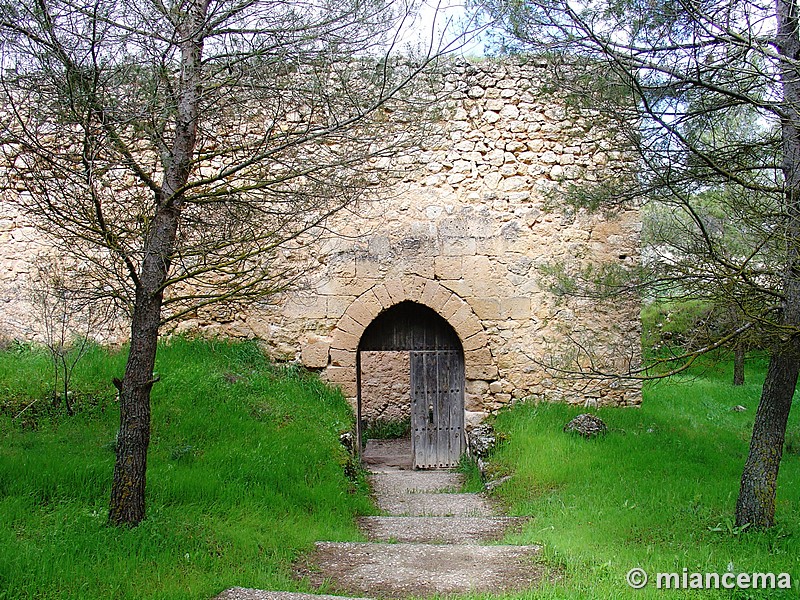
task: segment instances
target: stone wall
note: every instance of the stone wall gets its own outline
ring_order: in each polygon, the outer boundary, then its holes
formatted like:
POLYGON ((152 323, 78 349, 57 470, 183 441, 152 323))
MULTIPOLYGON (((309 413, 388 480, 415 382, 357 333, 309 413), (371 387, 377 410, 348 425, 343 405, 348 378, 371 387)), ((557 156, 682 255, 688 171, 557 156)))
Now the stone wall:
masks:
MULTIPOLYGON (((639 359, 639 306, 634 302, 618 302, 613 306, 555 295, 542 283, 542 268, 559 262, 571 267, 592 262, 608 262, 631 266, 638 261, 640 218, 636 209, 606 214, 565 207, 554 201, 551 192, 567 184, 624 177, 624 153, 604 128, 602 116, 595 112, 570 115, 557 95, 543 91, 547 66, 488 62, 455 65, 447 77, 452 96, 443 109, 439 134, 425 147, 403 158, 408 173, 404 181, 385 191, 380 201, 355 207, 332 218, 326 227, 337 234, 307 240, 287 253, 287 260, 311 260, 304 288, 241 314, 216 314, 212 309, 185 321, 179 328, 261 339, 273 357, 300 361, 343 389, 347 397, 356 397, 356 352, 362 332, 381 311, 407 299, 432 307, 451 324, 464 344, 468 425, 517 398, 530 396, 593 405, 630 405, 640 403, 641 389, 614 381, 565 380, 544 366, 571 352, 573 338, 592 341, 604 348, 596 358, 607 367, 623 368, 639 359)), ((14 335, 28 336, 22 305, 15 302, 13 289, 23 275, 30 234, 23 221, 0 214, 0 278, 3 330, 14 335)), ((395 394, 408 394, 401 385, 395 394)))
POLYGON ((410 418, 410 382, 409 378, 410 368, 409 353, 400 351, 363 351, 361 358, 361 399, 362 403, 361 418, 366 422, 386 421, 395 422, 410 418))

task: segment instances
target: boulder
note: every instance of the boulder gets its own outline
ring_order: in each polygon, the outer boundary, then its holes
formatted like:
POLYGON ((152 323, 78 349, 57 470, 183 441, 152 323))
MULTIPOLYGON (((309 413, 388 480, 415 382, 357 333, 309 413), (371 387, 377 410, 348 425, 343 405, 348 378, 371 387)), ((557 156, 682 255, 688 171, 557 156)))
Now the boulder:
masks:
POLYGON ((492 427, 486 424, 482 424, 473 428, 468 432, 467 437, 468 450, 471 457, 478 459, 486 458, 496 445, 496 436, 492 427))
POLYGON ((589 413, 585 413, 577 416, 564 426, 564 432, 574 432, 588 439, 600 435, 604 435, 608 430, 607 425, 599 418, 589 413))

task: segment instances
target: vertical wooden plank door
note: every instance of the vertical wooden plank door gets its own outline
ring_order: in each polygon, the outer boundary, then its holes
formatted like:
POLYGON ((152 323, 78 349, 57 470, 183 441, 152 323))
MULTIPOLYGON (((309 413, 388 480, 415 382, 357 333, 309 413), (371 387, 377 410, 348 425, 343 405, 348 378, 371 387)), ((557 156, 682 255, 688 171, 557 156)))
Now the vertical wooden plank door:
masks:
POLYGON ((414 468, 426 469, 435 468, 448 468, 457 466, 463 450, 464 392, 464 367, 460 352, 453 350, 420 350, 410 352, 412 443, 413 462, 414 468))

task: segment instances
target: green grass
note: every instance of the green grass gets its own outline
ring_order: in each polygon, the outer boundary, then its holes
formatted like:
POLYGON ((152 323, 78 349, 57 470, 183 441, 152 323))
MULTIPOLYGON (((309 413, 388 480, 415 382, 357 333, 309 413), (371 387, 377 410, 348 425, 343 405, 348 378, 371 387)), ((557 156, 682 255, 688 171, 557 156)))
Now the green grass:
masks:
POLYGON ((691 375, 646 386, 642 409, 605 409, 596 411, 611 429, 604 438, 588 440, 561 432, 565 423, 583 409, 561 405, 522 404, 498 415, 495 427, 509 439, 495 452, 493 469, 514 473, 513 478, 495 493, 512 514, 533 516, 523 531, 509 541, 544 545, 543 555, 557 579, 524 596, 539 598, 659 598, 664 597, 797 598, 800 576, 800 408, 794 407, 780 473, 776 527, 766 532, 735 531, 732 517, 765 367, 763 360, 748 365, 748 385, 735 389, 731 384, 731 365, 706 363, 691 375), (698 572, 789 572, 796 586, 792 592, 720 591, 630 590, 624 576, 632 567, 642 567, 650 573, 681 571, 698 572), (737 403, 747 407, 746 413, 730 410, 737 403))
MULTIPOLYGON (((307 584, 294 578, 292 564, 318 540, 358 540, 354 515, 374 512, 362 482, 352 482, 344 476, 347 457, 337 440, 339 432, 352 427, 352 413, 343 398, 303 371, 271 366, 254 345, 177 339, 161 346, 157 369, 162 380, 153 389, 153 432, 148 475, 148 519, 132 531, 107 527, 106 522, 118 414, 111 377, 121 375, 126 355, 93 348, 74 375, 77 415, 71 418, 49 404, 48 356, 34 348, 16 345, 0 355, 0 599, 99 598, 206 599, 233 585, 293 591, 307 591, 307 584), (34 399, 41 398, 19 417, 13 418, 34 399)), ((561 405, 521 404, 497 416, 496 425, 504 438, 491 463, 492 477, 514 473, 494 494, 513 514, 533 517, 521 532, 508 537, 512 543, 539 543, 552 579, 530 591, 509 598, 615 599, 620 598, 798 598, 799 593, 755 592, 629 590, 623 577, 635 565, 654 572, 691 571, 789 572, 800 582, 800 412, 792 414, 780 479, 776 528, 766 532, 735 532, 732 514, 765 365, 757 360, 748 365, 746 387, 732 388, 730 365, 705 362, 688 376, 647 386, 643 408, 597 410, 611 429, 606 437, 589 441, 561 432, 564 424, 583 409, 561 405), (730 411, 737 403, 749 408, 744 413, 730 411)), ((474 465, 466 460, 461 466, 473 485, 479 479, 474 465)))
POLYGON ((13 418, 33 399, 47 397, 49 382, 47 356, 33 348, 14 347, 0 354, 0 576, 0 599, 23 598, 208 598, 233 585, 300 591, 307 586, 292 576, 292 562, 318 540, 361 540, 354 524, 354 515, 373 511, 363 482, 352 483, 343 475, 347 457, 337 435, 352 426, 352 412, 341 395, 302 371, 271 367, 254 345, 177 339, 161 346, 156 369, 162 380, 153 389, 153 432, 149 456, 147 520, 134 530, 116 529, 106 525, 118 414, 111 377, 123 373, 125 355, 93 348, 74 375, 78 414, 70 419, 43 398, 17 418, 13 418))

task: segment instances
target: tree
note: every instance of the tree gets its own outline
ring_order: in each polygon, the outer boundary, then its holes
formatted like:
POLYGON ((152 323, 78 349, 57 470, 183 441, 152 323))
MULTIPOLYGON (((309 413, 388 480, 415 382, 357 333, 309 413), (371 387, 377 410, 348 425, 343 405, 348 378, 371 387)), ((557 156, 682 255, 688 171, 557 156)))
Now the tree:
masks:
POLYGON ((573 191, 572 197, 594 207, 642 201, 671 213, 670 226, 680 223, 680 236, 666 231, 667 243, 650 245, 648 252, 657 252, 663 269, 638 272, 637 284, 618 284, 619 291, 634 291, 650 296, 708 300, 734 308, 743 320, 720 331, 708 345, 677 357, 676 371, 686 367, 699 353, 738 342, 746 332, 771 353, 768 371, 756 417, 736 507, 736 525, 763 528, 774 524, 776 484, 788 418, 800 368, 800 101, 800 16, 796 0, 727 0, 723 2, 674 0, 638 1, 497 0, 493 13, 504 20, 508 49, 549 54, 562 86, 577 92, 572 100, 587 102, 615 121, 632 168, 628 179, 573 191), (747 123, 749 127, 731 130, 730 123, 747 123))
POLYGON ((36 327, 49 353, 53 367, 53 387, 52 402, 55 407, 62 399, 68 415, 73 415, 70 387, 72 374, 78 363, 89 350, 94 336, 100 337, 113 326, 113 316, 107 311, 107 307, 84 300, 80 290, 76 290, 68 283, 72 270, 60 260, 51 258, 40 258, 34 266, 35 270, 28 289, 36 327))
POLYGON ((125 308, 130 316, 130 348, 123 378, 115 381, 120 393, 120 420, 109 517, 109 523, 135 525, 145 517, 145 473, 150 431, 150 399, 159 331, 164 326, 215 302, 234 307, 269 296, 291 284, 299 273, 278 255, 283 246, 322 225, 329 214, 371 196, 393 172, 390 158, 420 136, 426 102, 436 95, 430 68, 438 55, 433 41, 422 54, 400 60, 391 51, 413 6, 389 0, 300 1, 288 3, 275 0, 89 0, 80 3, 69 0, 0 1, 0 19, 5 116, 2 127, 8 197, 34 216, 59 249, 84 264, 84 283, 98 298, 125 308))

